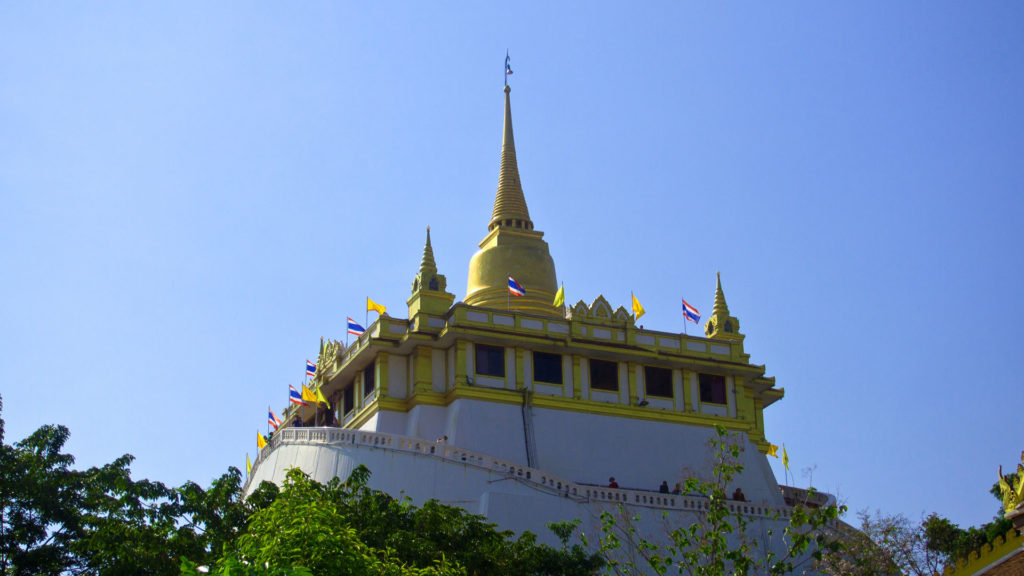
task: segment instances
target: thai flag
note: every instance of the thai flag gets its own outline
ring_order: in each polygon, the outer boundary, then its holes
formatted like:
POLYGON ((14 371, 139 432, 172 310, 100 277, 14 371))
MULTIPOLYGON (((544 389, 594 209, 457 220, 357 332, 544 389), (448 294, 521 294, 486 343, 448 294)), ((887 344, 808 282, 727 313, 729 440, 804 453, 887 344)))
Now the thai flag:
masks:
POLYGON ((290 393, 289 398, 291 403, 296 404, 303 406, 308 406, 308 404, 303 400, 300 392, 293 387, 295 386, 289 385, 290 393))
POLYGON ((312 363, 307 360, 306 363, 306 376, 315 376, 316 374, 317 365, 312 363))
POLYGON ((268 407, 268 421, 269 425, 273 426, 275 432, 279 428, 282 423, 268 407))
POLYGON ((525 290, 513 277, 509 276, 508 279, 508 289, 511 294, 517 296, 525 296, 525 290))
POLYGON ((698 325, 700 318, 700 314, 698 310, 689 304, 683 298, 682 303, 682 309, 685 321, 686 319, 698 325))
POLYGON ((347 333, 349 334, 358 336, 364 334, 365 330, 362 326, 357 323, 349 316, 347 319, 347 333))

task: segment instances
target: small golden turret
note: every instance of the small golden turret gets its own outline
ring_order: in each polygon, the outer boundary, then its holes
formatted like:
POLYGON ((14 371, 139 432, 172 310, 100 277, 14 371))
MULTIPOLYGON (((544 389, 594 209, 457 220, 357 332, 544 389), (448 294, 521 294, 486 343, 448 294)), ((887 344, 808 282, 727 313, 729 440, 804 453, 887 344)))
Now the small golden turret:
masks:
POLYGON ((438 274, 430 239, 430 229, 428 225, 426 235, 426 240, 419 269, 412 285, 412 293, 407 302, 410 320, 417 330, 420 325, 420 313, 438 316, 446 314, 454 301, 454 295, 446 292, 446 279, 444 275, 438 274))
POLYGON ((716 289, 712 314, 705 325, 705 333, 709 338, 736 339, 742 340, 744 336, 739 333, 739 320, 731 315, 728 308, 722 287, 720 273, 716 273, 716 289))

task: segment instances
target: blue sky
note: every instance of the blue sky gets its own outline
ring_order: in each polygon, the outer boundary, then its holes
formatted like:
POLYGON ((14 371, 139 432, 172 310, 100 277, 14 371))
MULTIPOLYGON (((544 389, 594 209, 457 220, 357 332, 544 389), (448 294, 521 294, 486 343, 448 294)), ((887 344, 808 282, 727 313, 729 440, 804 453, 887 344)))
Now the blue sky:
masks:
POLYGON ((765 412, 768 439, 787 446, 797 483, 835 492, 852 507, 908 514, 936 511, 965 526, 989 520, 998 506, 988 493, 999 464, 1012 467, 1024 446, 1016 430, 1024 371, 1022 282, 1024 145, 1024 7, 1015 2, 795 3, 512 3, 484 6, 449 3, 179 3, 0 4, 0 373, 8 442, 45 423, 67 424, 79 466, 101 465, 128 451, 138 477, 206 483, 251 453, 268 404, 278 410, 323 336, 343 339, 345 316, 361 317, 367 295, 401 317, 429 224, 438 265, 459 299, 464 295, 468 261, 486 230, 497 180, 502 118, 502 65, 507 48, 513 57, 512 100, 520 171, 532 218, 547 240, 570 302, 604 295, 614 306, 627 305, 631 290, 644 302, 647 328, 682 332, 680 297, 709 314, 717 270, 753 362, 765 364, 787 396, 765 412))

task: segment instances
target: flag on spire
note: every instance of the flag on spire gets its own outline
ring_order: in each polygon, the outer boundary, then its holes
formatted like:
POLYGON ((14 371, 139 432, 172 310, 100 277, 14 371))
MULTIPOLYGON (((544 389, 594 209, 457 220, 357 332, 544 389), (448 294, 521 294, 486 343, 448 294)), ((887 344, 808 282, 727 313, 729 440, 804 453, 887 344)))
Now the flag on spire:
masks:
POLYGON ((268 424, 274 428, 275 432, 280 427, 282 423, 276 416, 268 406, 268 424))
POLYGON ((686 302, 685 299, 682 299, 682 308, 684 319, 692 322, 699 325, 700 318, 700 314, 698 310, 686 302))
POLYGON ((508 80, 508 76, 514 74, 510 66, 510 59, 508 51, 506 52, 505 69, 505 84, 507 85, 508 80))
POLYGON ((365 329, 350 317, 347 317, 347 333, 352 335, 361 336, 365 331, 365 329))
POLYGON ((316 376, 317 365, 306 360, 306 376, 316 376))
POLYGON ((635 319, 639 319, 645 312, 643 307, 638 300, 635 295, 631 293, 632 299, 632 310, 635 316, 635 319))
POLYGON ((386 311, 386 306, 376 303, 371 299, 367 296, 367 311, 376 311, 379 315, 383 315, 386 311))
POLYGON ((508 289, 510 294, 516 296, 525 296, 526 290, 512 277, 508 275, 508 289))
POLYGON ((289 399, 291 403, 303 406, 308 406, 308 403, 304 402, 302 396, 299 391, 294 388, 291 384, 289 387, 290 390, 289 399))

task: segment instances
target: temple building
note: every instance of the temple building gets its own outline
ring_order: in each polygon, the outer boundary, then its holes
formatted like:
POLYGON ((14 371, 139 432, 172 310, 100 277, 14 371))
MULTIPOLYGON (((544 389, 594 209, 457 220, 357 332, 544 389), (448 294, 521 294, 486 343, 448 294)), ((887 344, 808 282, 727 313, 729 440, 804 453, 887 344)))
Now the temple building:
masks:
MULTIPOLYGON (((437 263, 427 227, 419 268, 412 275, 407 318, 382 315, 348 346, 336 340, 321 341, 317 374, 312 383, 331 403, 318 410, 291 406, 280 429, 256 460, 246 490, 265 480, 282 483, 287 469, 297 466, 319 481, 346 476, 361 463, 371 469, 371 486, 419 503, 432 498, 487 516, 504 529, 535 532, 544 542, 557 543, 545 523, 580 518, 583 530, 591 532, 602 510, 622 503, 656 525, 664 512, 680 520, 704 507, 701 498, 658 489, 710 472, 709 445, 718 425, 739 434, 741 472, 727 491, 740 487, 745 498, 732 503, 750 516, 758 533, 781 532, 797 489, 779 486, 768 463, 763 410, 783 397, 783 392, 746 353, 740 323, 727 304, 721 277, 716 279, 713 309, 702 337, 642 328, 629 309, 613 306, 599 294, 593 301, 554 305, 558 285, 555 264, 527 206, 516 158, 509 88, 504 87, 504 132, 497 189, 490 220, 480 222, 483 238, 470 262, 465 296, 458 303, 437 263), (510 276, 526 289, 523 296, 509 295, 510 276)), ((816 494, 819 505, 832 497, 816 494)))

